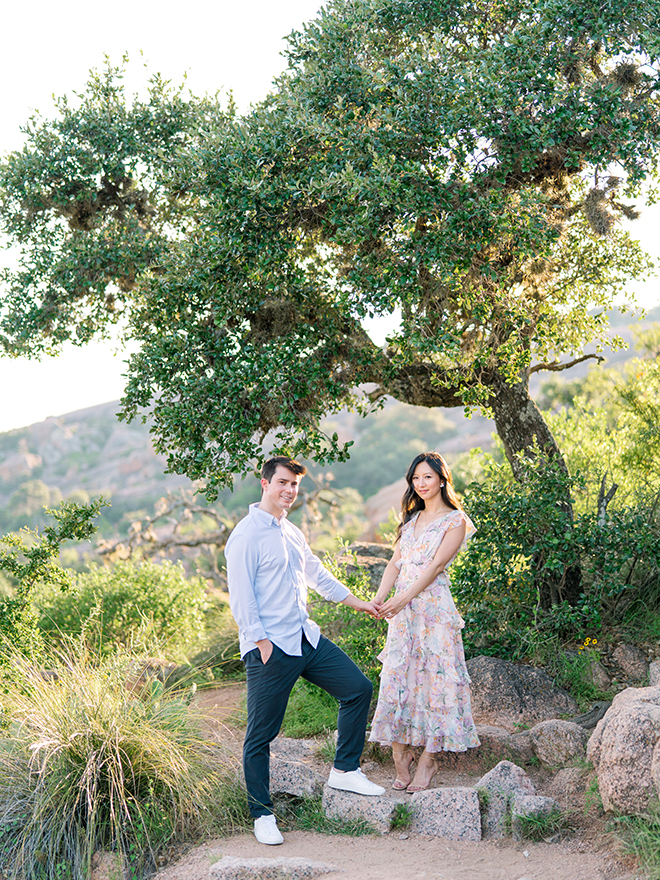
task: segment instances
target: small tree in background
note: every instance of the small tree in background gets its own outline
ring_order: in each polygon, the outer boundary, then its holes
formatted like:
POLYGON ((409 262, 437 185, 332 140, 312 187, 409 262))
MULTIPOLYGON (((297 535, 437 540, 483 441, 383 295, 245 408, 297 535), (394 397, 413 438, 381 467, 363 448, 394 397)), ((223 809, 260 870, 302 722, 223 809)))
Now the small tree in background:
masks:
POLYGON ((7 664, 6 644, 28 657, 38 654, 43 646, 37 623, 34 607, 35 589, 40 584, 47 584, 65 591, 71 587, 72 572, 60 567, 57 561, 63 544, 70 540, 88 540, 94 533, 97 527, 92 522, 105 502, 101 497, 86 506, 64 501, 58 510, 45 510, 55 519, 56 525, 47 527, 40 533, 25 529, 18 533, 5 535, 0 541, 0 570, 16 581, 15 597, 0 599, 0 637, 5 638, 5 648, 0 647, 0 657, 7 664))

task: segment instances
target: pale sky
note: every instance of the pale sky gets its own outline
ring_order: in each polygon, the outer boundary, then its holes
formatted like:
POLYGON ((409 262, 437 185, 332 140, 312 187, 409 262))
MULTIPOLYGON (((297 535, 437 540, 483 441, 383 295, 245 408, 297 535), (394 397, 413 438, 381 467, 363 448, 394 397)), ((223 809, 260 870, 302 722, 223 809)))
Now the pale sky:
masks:
MULTIPOLYGON (((284 69, 283 37, 316 15, 322 0, 252 0, 248 3, 190 0, 184 4, 163 2, 115 0, 110 5, 78 0, 38 1, 29 3, 13 3, 3 10, 5 40, 0 55, 0 79, 5 85, 0 123, 0 150, 2 154, 21 147, 20 127, 36 109, 46 116, 51 114, 52 96, 83 89, 90 68, 102 66, 106 53, 116 63, 128 52, 137 87, 143 81, 141 63, 144 58, 150 72, 159 72, 177 84, 188 73, 188 85, 195 94, 232 90, 241 111, 266 96, 273 78, 284 69)), ((122 393, 125 354, 111 344, 93 343, 82 349, 67 347, 59 357, 36 360, 0 358, 0 432, 20 427, 46 418, 119 398, 122 393)), ((656 206, 631 228, 651 253, 660 258, 660 206, 656 206)), ((638 291, 639 303, 649 308, 660 303, 658 280, 650 282, 638 291)), ((371 335, 383 339, 388 325, 380 321, 371 335)))

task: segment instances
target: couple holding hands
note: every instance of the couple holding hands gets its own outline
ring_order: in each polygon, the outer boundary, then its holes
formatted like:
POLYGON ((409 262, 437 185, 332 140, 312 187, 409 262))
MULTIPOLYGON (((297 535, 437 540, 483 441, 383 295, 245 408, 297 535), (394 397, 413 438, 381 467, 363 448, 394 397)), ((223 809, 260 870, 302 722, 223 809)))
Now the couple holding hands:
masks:
POLYGON ((246 668, 248 720, 243 755, 248 801, 258 841, 270 845, 284 842, 272 811, 269 789, 270 744, 280 730, 290 692, 300 676, 324 689, 339 700, 337 752, 327 785, 366 796, 383 795, 384 789, 367 779, 359 767, 373 687, 369 680, 340 648, 320 634, 319 626, 307 615, 307 593, 310 586, 325 598, 388 621, 387 642, 378 658, 383 664, 378 702, 369 740, 391 746, 397 775, 391 786, 396 790, 419 791, 428 787, 436 769, 434 753, 441 751, 459 752, 479 745, 470 707, 469 681, 460 633, 463 623, 455 607, 449 588, 448 566, 475 530, 459 504, 447 465, 438 453, 418 454, 408 469, 400 524, 393 555, 384 572, 379 590, 370 602, 359 600, 314 557, 301 531, 287 520, 286 514, 295 501, 306 468, 297 461, 282 456, 269 459, 262 468, 262 498, 232 532, 225 549, 231 608, 239 628, 240 652, 246 668), (416 746, 423 749, 413 773, 416 746))

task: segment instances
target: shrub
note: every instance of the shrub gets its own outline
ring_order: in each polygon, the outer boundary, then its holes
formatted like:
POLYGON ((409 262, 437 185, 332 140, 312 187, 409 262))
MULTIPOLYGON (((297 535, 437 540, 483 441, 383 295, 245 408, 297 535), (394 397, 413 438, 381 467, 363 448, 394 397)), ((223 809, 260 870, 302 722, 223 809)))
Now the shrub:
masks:
MULTIPOLYGON (((0 571, 7 575, 15 585, 14 595, 5 595, 0 601, 0 638, 4 639, 4 646, 9 645, 27 657, 35 657, 42 651, 43 645, 34 608, 35 591, 39 585, 52 589, 58 588, 65 592, 71 588, 72 574, 58 565, 57 561, 64 543, 69 540, 87 540, 97 529, 92 522, 106 502, 101 497, 86 506, 63 501, 59 509, 44 511, 55 520, 55 524, 48 526, 40 533, 24 528, 17 534, 9 534, 0 538, 0 571)), ((0 648, 0 662, 4 666, 9 666, 9 653, 0 648)))
POLYGON ((4 730, 0 740, 0 867, 11 875, 37 880, 89 877, 93 852, 104 850, 114 851, 125 876, 138 877, 154 868, 158 855, 165 847, 188 836, 221 831, 246 822, 244 797, 236 798, 237 781, 229 764, 222 761, 217 749, 201 737, 200 721, 185 699, 165 695, 158 681, 146 685, 138 692, 125 686, 129 669, 137 658, 125 652, 112 654, 102 659, 89 657, 83 649, 69 650, 52 661, 57 664, 57 679, 47 679, 37 670, 25 667, 3 697, 4 730))
POLYGON ((204 612, 207 606, 204 580, 197 578, 188 580, 181 565, 168 562, 156 563, 149 561, 124 561, 107 568, 92 564, 88 571, 74 576, 73 590, 65 594, 52 589, 43 590, 38 599, 39 628, 51 637, 78 635, 85 631, 94 642, 95 649, 102 654, 111 652, 118 646, 131 644, 139 631, 148 628, 150 636, 165 645, 170 656, 199 643, 204 627, 204 612))
MULTIPOLYGON (((312 593, 311 606, 311 614, 325 635, 330 638, 346 652, 378 688, 381 666, 377 657, 384 647, 387 631, 387 621, 376 621, 367 615, 340 603, 329 602, 312 593)), ((367 572, 358 567, 353 553, 353 565, 348 572, 347 565, 332 557, 325 557, 324 564, 354 595, 363 600, 370 601, 376 592, 371 585, 367 572)), ((343 555, 348 555, 344 546, 343 555)))
POLYGON ((584 633, 598 633, 604 621, 620 621, 623 610, 639 608, 657 587, 660 570, 660 522, 657 499, 599 516, 597 511, 582 513, 568 520, 561 504, 567 492, 581 492, 582 479, 568 476, 557 464, 539 457, 533 462, 520 461, 526 472, 523 482, 513 483, 504 465, 487 464, 487 483, 470 485, 465 497, 466 509, 478 527, 468 553, 462 555, 452 568, 453 593, 466 624, 463 636, 467 654, 484 653, 515 659, 531 654, 540 644, 556 642, 557 638, 582 639, 584 633), (561 588, 569 570, 581 570, 582 593, 574 606, 561 600, 561 588), (542 601, 542 596, 554 595, 553 605, 542 601))

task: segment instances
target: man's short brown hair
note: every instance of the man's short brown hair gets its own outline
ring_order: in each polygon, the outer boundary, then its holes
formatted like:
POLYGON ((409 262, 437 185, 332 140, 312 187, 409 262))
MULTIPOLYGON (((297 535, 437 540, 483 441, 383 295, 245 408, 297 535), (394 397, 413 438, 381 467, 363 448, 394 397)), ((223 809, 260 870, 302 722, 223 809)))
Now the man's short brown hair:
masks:
POLYGON ((267 460, 262 467, 261 477, 270 483, 275 473, 278 466, 285 468, 297 475, 304 476, 307 472, 306 467, 294 459, 284 456, 276 456, 267 460))

